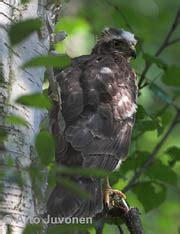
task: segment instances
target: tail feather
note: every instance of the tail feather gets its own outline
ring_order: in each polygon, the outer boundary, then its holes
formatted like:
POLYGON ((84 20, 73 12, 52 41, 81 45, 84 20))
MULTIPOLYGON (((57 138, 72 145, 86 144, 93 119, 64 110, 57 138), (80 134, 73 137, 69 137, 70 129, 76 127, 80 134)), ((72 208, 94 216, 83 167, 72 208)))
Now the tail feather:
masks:
POLYGON ((77 194, 60 185, 57 185, 51 194, 48 201, 47 206, 47 210, 48 214, 52 217, 93 217, 97 214, 102 211, 103 207, 103 202, 102 189, 101 180, 97 178, 98 179, 79 180, 78 184, 80 188, 82 191, 86 191, 90 196, 87 198, 83 198, 81 197, 77 194))

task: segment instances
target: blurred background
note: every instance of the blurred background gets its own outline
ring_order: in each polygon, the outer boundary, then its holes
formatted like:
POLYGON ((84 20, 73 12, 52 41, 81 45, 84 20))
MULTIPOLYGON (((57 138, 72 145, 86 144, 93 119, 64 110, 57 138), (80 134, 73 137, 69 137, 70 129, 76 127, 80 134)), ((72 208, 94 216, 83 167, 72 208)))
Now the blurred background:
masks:
MULTIPOLYGON (((57 32, 63 30, 67 32, 68 36, 64 41, 56 45, 56 49, 61 53, 66 53, 71 57, 76 57, 85 54, 89 54, 102 30, 106 27, 111 26, 125 29, 134 33, 139 42, 137 47, 138 55, 137 59, 131 62, 139 80, 146 64, 151 65, 146 74, 145 81, 149 82, 140 91, 140 95, 138 101, 139 106, 137 117, 136 125, 133 132, 133 138, 128 158, 120 169, 118 177, 111 178, 115 188, 121 189, 125 187, 136 170, 141 167, 143 162, 153 150, 166 132, 174 117, 179 106, 180 87, 180 45, 178 40, 165 48, 159 56, 154 56, 158 49, 162 44, 174 21, 180 2, 175 0, 132 0, 72 0, 66 1, 64 0, 60 20, 56 27, 57 32)), ((163 143, 159 151, 155 156, 156 159, 153 165, 140 178, 137 186, 130 188, 126 194, 131 205, 138 207, 141 213, 142 220, 146 234, 159 234, 180 233, 180 182, 178 173, 180 169, 180 129, 177 123, 175 127, 169 135, 165 143, 163 143)), ((116 225, 107 223, 104 227, 103 233, 120 233, 116 225)), ((180 37, 180 23, 171 35, 171 41, 180 37)), ((124 226, 124 233, 129 233, 124 226)), ((96 233, 92 228, 91 232, 96 233)))

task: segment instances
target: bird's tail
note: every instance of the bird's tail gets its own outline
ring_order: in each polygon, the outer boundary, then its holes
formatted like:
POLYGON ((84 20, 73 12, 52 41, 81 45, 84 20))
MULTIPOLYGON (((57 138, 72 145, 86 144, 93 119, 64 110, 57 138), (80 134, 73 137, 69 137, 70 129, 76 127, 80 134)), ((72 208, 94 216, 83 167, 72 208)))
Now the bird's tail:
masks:
POLYGON ((98 178, 94 179, 90 178, 88 179, 82 178, 84 179, 79 179, 77 183, 77 187, 82 191, 86 192, 90 195, 86 198, 83 198, 76 193, 68 189, 61 185, 56 185, 55 189, 54 189, 49 198, 47 205, 47 213, 52 217, 94 217, 103 210, 103 206, 102 185, 101 180, 98 178))

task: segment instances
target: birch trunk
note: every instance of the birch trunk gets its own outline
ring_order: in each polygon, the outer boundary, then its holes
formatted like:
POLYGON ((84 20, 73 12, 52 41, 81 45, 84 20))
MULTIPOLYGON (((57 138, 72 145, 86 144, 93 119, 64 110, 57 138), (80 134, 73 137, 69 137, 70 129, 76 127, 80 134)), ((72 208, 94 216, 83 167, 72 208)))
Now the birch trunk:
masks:
POLYGON ((7 32, 10 24, 14 21, 25 20, 23 19, 41 17, 45 23, 48 12, 46 8, 45 10, 46 0, 33 0, 24 5, 20 3, 20 0, 5 0, 0 2, 0 190, 0 233, 7 233, 7 227, 11 228, 12 233, 22 233, 23 229, 25 228, 27 219, 36 216, 36 210, 31 180, 31 179, 27 169, 30 165, 33 157, 32 152, 34 152, 34 139, 38 131, 43 111, 16 104, 15 99, 19 96, 35 92, 42 92, 42 84, 44 76, 45 68, 27 69, 20 69, 21 65, 33 57, 47 53, 49 49, 49 36, 46 26, 43 28, 40 34, 34 33, 19 45, 14 48, 10 46, 7 32), (28 123, 27 127, 8 125, 5 120, 7 115, 11 115, 11 114, 23 117, 28 123), (22 187, 19 185, 18 180, 19 175, 23 176, 24 183, 22 187))

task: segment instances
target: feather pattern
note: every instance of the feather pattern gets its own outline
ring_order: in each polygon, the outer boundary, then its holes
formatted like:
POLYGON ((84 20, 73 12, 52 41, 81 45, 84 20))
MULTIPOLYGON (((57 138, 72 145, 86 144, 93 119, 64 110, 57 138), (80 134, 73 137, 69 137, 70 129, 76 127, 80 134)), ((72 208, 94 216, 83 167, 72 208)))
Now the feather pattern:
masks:
MULTIPOLYGON (((120 161, 124 160, 127 154, 131 138, 131 134, 134 123, 136 108, 137 87, 135 74, 131 68, 128 59, 115 51, 109 54, 102 53, 102 50, 93 50, 92 54, 88 56, 83 56, 73 59, 71 66, 58 74, 56 79, 62 90, 62 114, 64 118, 66 127, 63 132, 57 129, 58 115, 58 103, 55 104, 51 116, 54 120, 51 127, 53 133, 57 139, 56 159, 59 164, 72 167, 78 166, 84 168, 101 168, 107 170, 113 171, 120 161)), ((85 179, 74 175, 73 180, 79 184, 82 190, 88 191, 91 195, 91 199, 85 201, 72 194, 58 184, 48 200, 48 211, 51 215, 68 216, 94 216, 102 210, 102 191, 100 179, 90 177, 85 179)))

